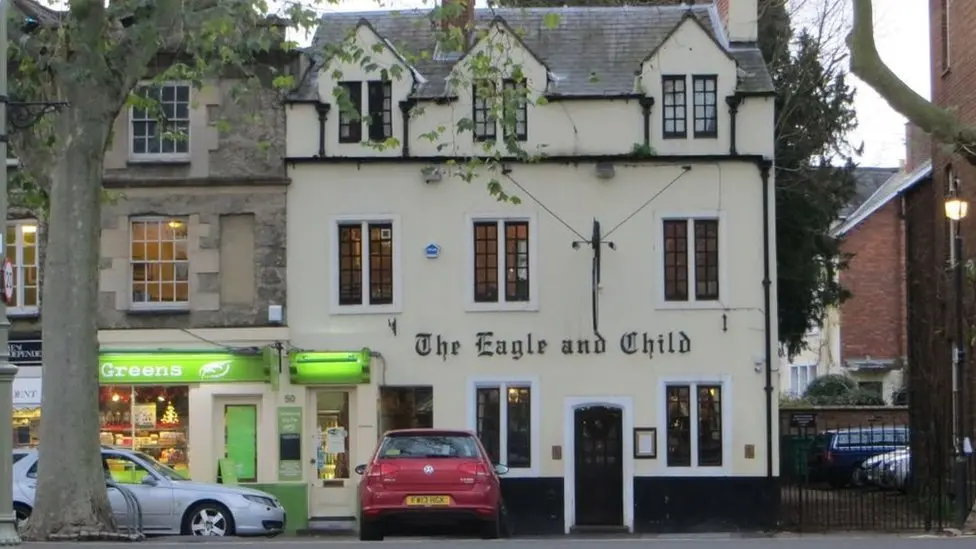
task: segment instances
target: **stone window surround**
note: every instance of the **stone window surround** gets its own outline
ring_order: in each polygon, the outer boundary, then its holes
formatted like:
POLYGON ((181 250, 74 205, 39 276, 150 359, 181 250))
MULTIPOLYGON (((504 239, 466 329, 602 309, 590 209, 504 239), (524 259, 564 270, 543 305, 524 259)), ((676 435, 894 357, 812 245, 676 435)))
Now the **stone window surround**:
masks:
POLYGON ((187 217, 187 255, 189 263, 189 302, 174 304, 140 304, 134 307, 131 299, 130 240, 131 220, 146 215, 119 216, 116 229, 102 229, 101 256, 103 260, 99 283, 101 292, 111 292, 115 294, 115 310, 149 314, 154 313, 201 311, 216 311, 220 309, 220 292, 200 292, 200 275, 215 275, 219 273, 219 249, 201 249, 201 239, 210 237, 215 227, 208 223, 202 223, 200 215, 190 213, 187 217))

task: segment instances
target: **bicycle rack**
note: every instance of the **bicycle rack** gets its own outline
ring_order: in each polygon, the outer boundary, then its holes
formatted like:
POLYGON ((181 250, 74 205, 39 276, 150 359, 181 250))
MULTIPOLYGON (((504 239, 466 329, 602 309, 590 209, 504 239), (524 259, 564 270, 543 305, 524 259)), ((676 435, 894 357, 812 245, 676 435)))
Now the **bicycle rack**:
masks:
POLYGON ((133 492, 127 488, 110 479, 106 481, 107 487, 116 489, 122 495, 126 505, 126 524, 119 524, 119 529, 133 537, 143 537, 143 512, 140 503, 133 492))

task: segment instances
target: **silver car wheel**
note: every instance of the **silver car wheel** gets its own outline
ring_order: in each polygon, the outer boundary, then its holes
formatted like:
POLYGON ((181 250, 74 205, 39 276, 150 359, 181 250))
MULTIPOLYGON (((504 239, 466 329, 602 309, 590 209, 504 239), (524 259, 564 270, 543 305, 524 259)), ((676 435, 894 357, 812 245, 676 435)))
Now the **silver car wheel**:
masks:
POLYGON ((226 536, 228 529, 228 521, 221 510, 210 507, 203 507, 196 511, 191 520, 190 525, 191 534, 195 536, 226 536))

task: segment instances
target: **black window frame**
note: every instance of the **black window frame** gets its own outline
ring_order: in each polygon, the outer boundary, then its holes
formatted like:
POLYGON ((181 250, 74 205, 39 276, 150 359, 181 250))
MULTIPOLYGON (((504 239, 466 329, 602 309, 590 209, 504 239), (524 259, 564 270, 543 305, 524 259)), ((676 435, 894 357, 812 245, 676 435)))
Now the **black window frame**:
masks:
POLYGON ((476 304, 495 303, 499 304, 520 303, 528 303, 532 301, 532 286, 533 268, 531 256, 532 224, 528 219, 478 219, 472 223, 472 299, 476 304))
POLYGON ((367 82, 368 139, 374 142, 381 142, 393 137, 392 83, 388 80, 373 80, 367 82))
POLYGON ((687 124, 688 120, 687 81, 687 75, 662 75, 662 138, 667 139, 683 139, 688 137, 687 124), (673 124, 674 129, 668 130, 669 121, 673 124), (680 108, 681 115, 677 114, 680 108), (678 128, 680 122, 680 131, 678 128), (680 91, 678 88, 680 83, 680 91))
POLYGON ((719 251, 721 245, 719 225, 719 219, 692 219, 694 264, 695 268, 694 276, 695 296, 695 301, 718 301, 721 292, 720 275, 721 258, 719 251))
POLYGON ((663 219, 662 224, 662 231, 663 268, 664 300, 671 302, 681 302, 689 300, 691 282, 689 274, 689 250, 688 219, 663 219))
POLYGON ((392 220, 356 221, 338 222, 336 243, 337 295, 337 305, 341 307, 365 307, 388 306, 395 304, 397 288, 396 279, 397 272, 395 226, 392 220), (388 250, 380 252, 388 241, 388 250), (389 231, 384 237, 383 230, 389 231))
POLYGON ((718 138, 718 133, 718 75, 704 74, 692 75, 692 116, 693 134, 695 138, 718 138), (698 126, 701 121, 704 129, 699 131, 698 126))
POLYGON ((532 445, 533 431, 536 427, 532 422, 534 389, 529 382, 512 382, 476 385, 474 398, 475 414, 475 434, 481 441, 493 463, 505 465, 512 469, 531 469, 534 458, 532 445), (513 395, 521 396, 513 402, 513 395), (502 412, 503 405, 505 410, 504 416, 502 412))
POLYGON ((505 140, 513 138, 518 142, 525 142, 528 138, 528 92, 526 79, 503 79, 504 102, 503 107, 505 112, 504 116, 503 131, 505 140), (510 122, 509 110, 514 105, 516 109, 510 122))
POLYGON ((665 410, 665 466, 670 467, 695 468, 711 469, 724 467, 726 458, 725 449, 725 425, 729 418, 725 417, 725 399, 727 395, 724 384, 716 381, 695 382, 665 382, 665 410))
POLYGON ((497 140, 497 121, 492 114, 492 100, 498 87, 493 81, 487 80, 481 80, 472 84, 472 131, 475 142, 491 142, 497 140), (486 87, 490 90, 487 94, 479 93, 479 88, 486 87), (482 127, 479 132, 479 125, 482 127))
MULTIPOLYGON (((342 81, 337 83, 337 87, 342 88, 347 98, 353 107, 353 111, 358 114, 355 116, 339 106, 338 127, 338 142, 345 144, 358 143, 362 142, 363 136, 363 117, 362 82, 358 81, 342 81), (343 136, 343 129, 347 129, 347 135, 343 136)), ((341 100, 337 97, 337 101, 341 100)))
POLYGON ((662 219, 661 229, 663 297, 665 302, 715 302, 721 300, 722 285, 721 220, 717 217, 700 217, 684 218, 670 217, 662 219), (706 229, 703 235, 698 228, 706 229))

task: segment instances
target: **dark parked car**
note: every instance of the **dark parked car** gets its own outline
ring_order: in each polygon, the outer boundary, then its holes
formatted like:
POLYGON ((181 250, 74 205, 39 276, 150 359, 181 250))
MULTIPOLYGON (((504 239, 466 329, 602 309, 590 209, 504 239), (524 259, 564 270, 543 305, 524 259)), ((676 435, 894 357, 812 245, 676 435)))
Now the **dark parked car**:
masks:
POLYGON ((825 481, 834 487, 843 487, 853 482, 859 468, 864 461, 874 456, 907 447, 909 443, 909 429, 904 426, 867 426, 852 428, 829 430, 816 436, 810 448, 808 459, 808 470, 810 479, 814 481, 825 481))

